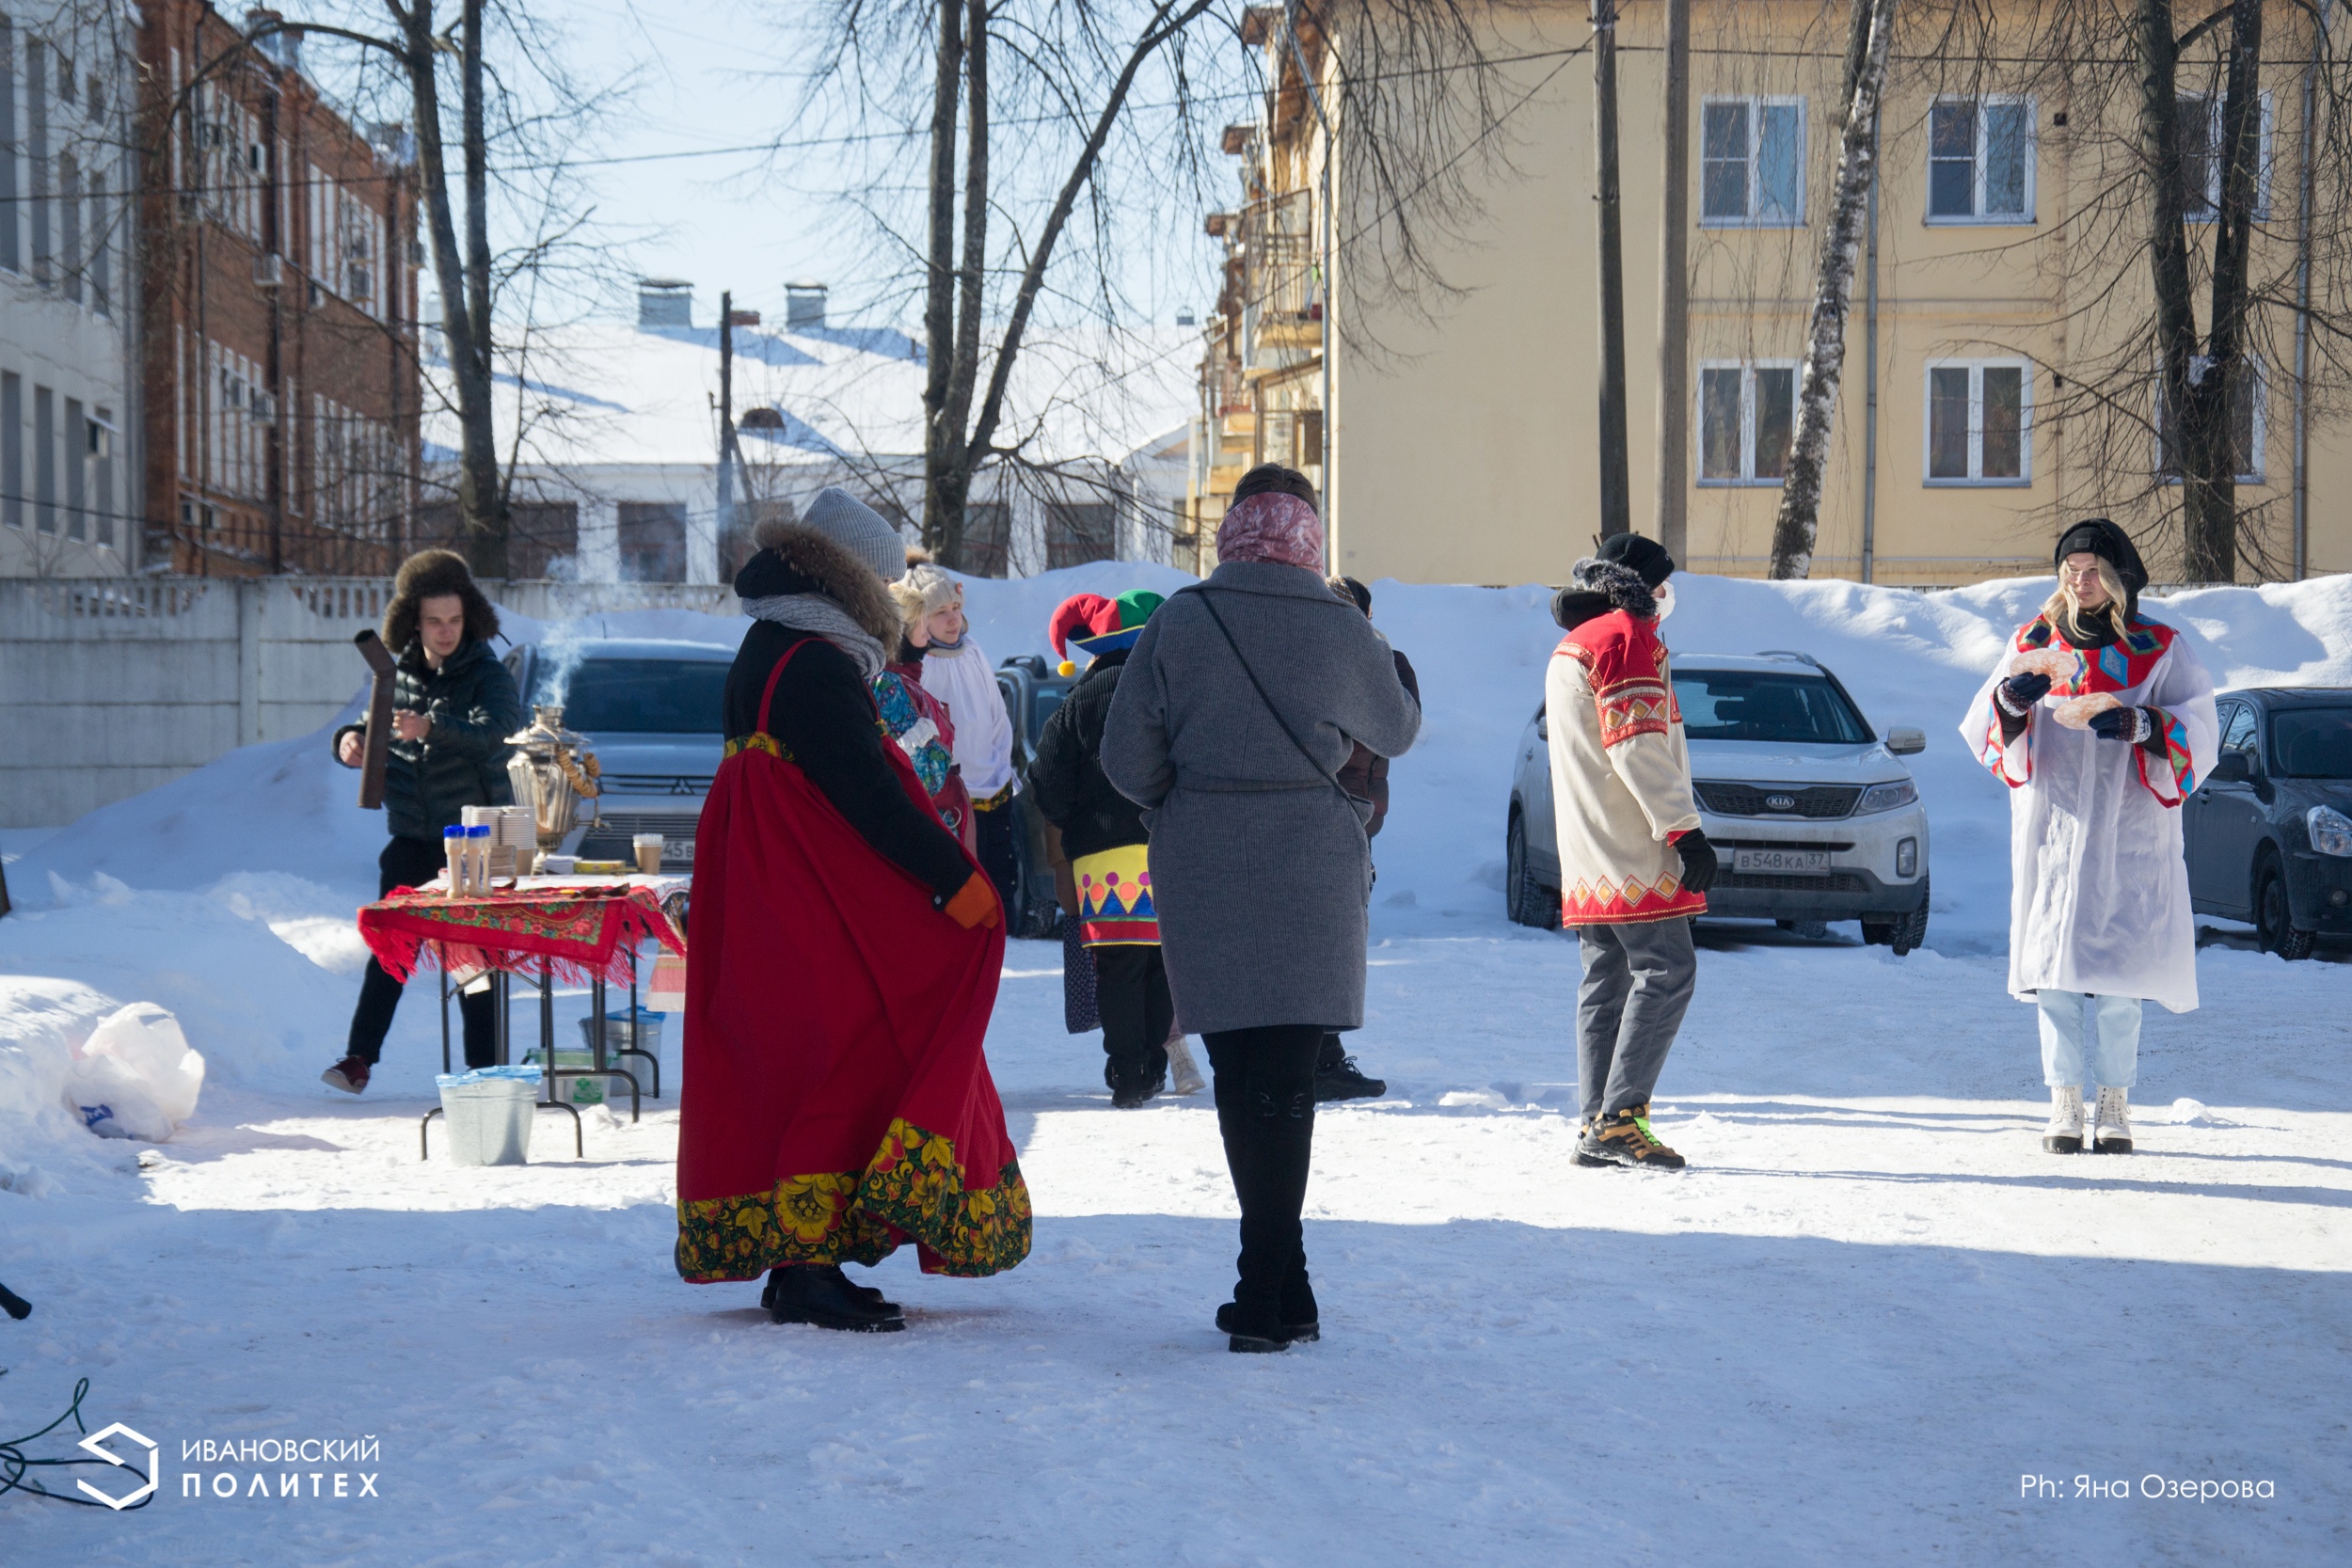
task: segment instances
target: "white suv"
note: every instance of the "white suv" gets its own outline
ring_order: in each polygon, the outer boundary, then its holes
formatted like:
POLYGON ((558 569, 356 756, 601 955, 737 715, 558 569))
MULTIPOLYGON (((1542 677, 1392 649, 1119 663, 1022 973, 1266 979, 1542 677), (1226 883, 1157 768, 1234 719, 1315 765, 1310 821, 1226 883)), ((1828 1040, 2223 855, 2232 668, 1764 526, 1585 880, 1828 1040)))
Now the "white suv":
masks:
MULTIPOLYGON (((1709 917, 1770 918, 1788 926, 1859 919, 1865 941, 1906 954, 1923 942, 1929 912, 1929 823, 1915 783, 1899 758, 1926 749, 1921 730, 1895 727, 1880 738, 1833 673, 1804 654, 1771 652, 1755 656, 1674 655, 1671 678, 1684 721, 1703 827, 1723 859, 1721 875, 1707 895, 1709 917)), ((1512 920, 1550 928, 1561 923, 1560 875, 1544 710, 1539 706, 1519 737, 1508 813, 1506 895, 1512 920)))

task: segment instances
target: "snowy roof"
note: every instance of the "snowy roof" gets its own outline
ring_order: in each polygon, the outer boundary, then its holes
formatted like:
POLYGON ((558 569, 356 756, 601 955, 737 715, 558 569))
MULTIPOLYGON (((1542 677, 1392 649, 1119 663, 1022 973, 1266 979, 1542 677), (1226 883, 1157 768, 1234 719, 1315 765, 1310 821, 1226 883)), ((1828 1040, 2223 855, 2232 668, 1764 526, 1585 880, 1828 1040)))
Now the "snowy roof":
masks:
MULTIPOLYGON (((708 465, 715 462, 720 359, 717 327, 591 323, 540 330, 523 344, 501 344, 497 416, 501 451, 514 439, 521 372, 524 465, 560 468, 629 465, 708 465)), ((829 327, 789 330, 739 327, 735 333, 734 404, 745 461, 755 465, 917 459, 922 451, 922 396, 926 372, 921 343, 893 328, 829 327), (776 410, 772 428, 743 428, 745 414, 759 407, 776 410)), ((1037 461, 1121 460, 1184 422, 1193 410, 1200 340, 1196 328, 1095 329, 1033 336, 1016 360, 998 445, 1024 441, 1037 461)), ((445 456, 456 447, 454 420, 444 414, 427 417, 425 434, 433 455, 445 456)))

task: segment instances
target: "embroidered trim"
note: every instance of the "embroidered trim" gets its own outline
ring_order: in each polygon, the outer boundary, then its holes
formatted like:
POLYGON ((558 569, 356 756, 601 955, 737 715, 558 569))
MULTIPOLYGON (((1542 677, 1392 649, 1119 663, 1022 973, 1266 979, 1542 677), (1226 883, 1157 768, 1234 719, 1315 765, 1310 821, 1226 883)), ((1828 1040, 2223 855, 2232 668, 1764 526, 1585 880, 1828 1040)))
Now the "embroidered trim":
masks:
POLYGON ((2140 781, 2166 807, 2177 807, 2195 790, 2195 780, 2185 723, 2167 710, 2151 706, 2146 710, 2153 716, 2165 743, 2165 757, 2156 779, 2150 776, 2151 754, 2145 746, 2134 746, 2140 781), (2168 795, 2159 782, 2170 784, 2172 793, 2168 795))
POLYGON ((950 1141, 894 1117, 876 1156, 864 1173, 810 1173, 784 1179, 768 1191, 678 1204, 679 1230, 674 1256, 679 1275, 692 1284, 753 1279, 773 1267, 797 1263, 878 1263, 909 1238, 924 1248, 926 1272, 977 1277, 1010 1268, 1027 1257, 1032 1234, 1031 1203, 1016 1161, 1008 1161, 992 1186, 970 1190, 950 1141))
POLYGON ((2019 740, 2024 746, 2025 774, 2023 778, 2012 776, 2006 766, 2010 744, 2004 737, 2000 722, 2000 712, 1996 701, 1994 713, 1989 721, 1985 737, 1979 750, 1979 760, 1996 778, 2012 788, 2021 787, 2031 779, 2032 760, 2030 741, 2032 731, 2030 724, 2019 734, 2019 740))
POLYGON ((1621 884, 1605 876, 1593 884, 1581 879, 1563 894, 1563 923, 1565 927, 1592 924, 1634 924, 1703 913, 1707 907, 1705 895, 1682 888, 1677 878, 1668 874, 1650 886, 1629 878, 1621 884))
POLYGON ((754 751, 763 752, 783 761, 791 762, 797 761, 791 751, 772 736, 764 732, 758 732, 745 736, 731 738, 725 742, 723 752, 724 758, 732 758, 745 752, 754 751))

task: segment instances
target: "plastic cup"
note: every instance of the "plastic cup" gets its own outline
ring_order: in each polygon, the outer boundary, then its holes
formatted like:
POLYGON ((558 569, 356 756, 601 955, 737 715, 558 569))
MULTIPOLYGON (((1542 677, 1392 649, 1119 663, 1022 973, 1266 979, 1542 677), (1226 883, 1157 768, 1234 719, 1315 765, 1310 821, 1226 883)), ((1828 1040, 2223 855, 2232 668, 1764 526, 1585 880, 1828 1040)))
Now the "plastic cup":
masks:
POLYGON ((632 844, 636 863, 640 872, 648 875, 658 874, 661 869, 664 843, 663 835, 657 833, 641 833, 633 835, 632 844))

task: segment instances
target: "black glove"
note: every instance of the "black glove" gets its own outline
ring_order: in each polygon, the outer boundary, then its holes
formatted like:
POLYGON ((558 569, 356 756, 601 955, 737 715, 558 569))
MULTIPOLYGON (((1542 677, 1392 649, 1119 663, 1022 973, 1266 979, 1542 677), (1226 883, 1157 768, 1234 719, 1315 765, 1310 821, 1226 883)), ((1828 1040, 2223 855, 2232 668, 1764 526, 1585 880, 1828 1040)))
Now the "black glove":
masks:
POLYGON ((2147 740, 2154 732, 2153 717, 2143 707, 2119 706, 2100 711, 2089 720, 2089 728, 2101 738, 2122 741, 2128 744, 2138 744, 2147 740))
POLYGON ((1720 869, 1719 855, 1702 830, 1692 830, 1675 840, 1674 845, 1681 859, 1682 870, 1681 883, 1685 890, 1704 895, 1715 884, 1720 869))
POLYGON ((2053 684, 2051 677, 2044 673, 2030 672, 2010 677, 1995 689, 1995 700, 1999 706, 2012 718, 2024 718, 2051 689, 2053 684))

